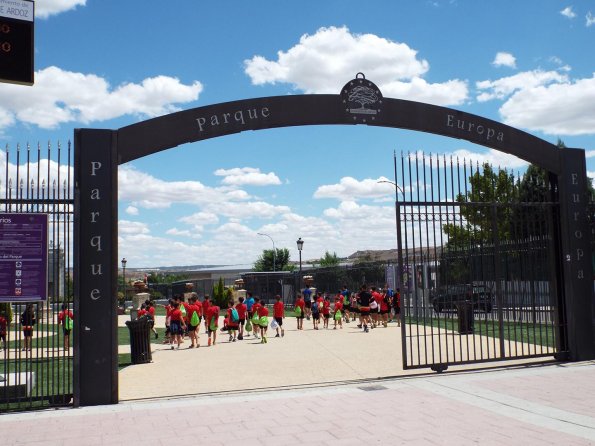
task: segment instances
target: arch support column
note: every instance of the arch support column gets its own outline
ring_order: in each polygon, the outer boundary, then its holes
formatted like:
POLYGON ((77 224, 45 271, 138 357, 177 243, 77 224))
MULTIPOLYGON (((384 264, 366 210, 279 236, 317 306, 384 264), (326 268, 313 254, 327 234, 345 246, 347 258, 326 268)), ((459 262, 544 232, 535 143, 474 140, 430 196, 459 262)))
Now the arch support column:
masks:
POLYGON ((560 247, 562 279, 559 283, 559 292, 563 293, 563 307, 558 309, 562 312, 561 323, 566 325, 565 334, 567 338, 565 343, 569 353, 568 360, 579 361, 595 359, 595 348, 593 302, 593 277, 592 256, 590 244, 590 235, 587 214, 589 199, 587 185, 586 163, 584 149, 560 149, 561 173, 558 177, 560 204, 560 247))
POLYGON ((75 324, 74 337, 74 406, 113 404, 118 403, 118 357, 117 324, 117 150, 116 132, 109 130, 87 129, 76 129, 75 134, 75 167, 74 278, 75 304, 74 320, 75 324))

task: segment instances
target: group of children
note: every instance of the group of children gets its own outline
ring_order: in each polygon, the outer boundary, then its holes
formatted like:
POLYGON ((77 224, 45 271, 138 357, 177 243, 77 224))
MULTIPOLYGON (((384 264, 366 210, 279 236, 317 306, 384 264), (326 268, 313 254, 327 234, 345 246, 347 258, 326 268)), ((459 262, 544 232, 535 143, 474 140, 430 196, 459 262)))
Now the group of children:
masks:
MULTIPOLYGON (((172 349, 180 347, 186 336, 190 341, 188 348, 200 348, 199 330, 202 323, 207 337, 207 346, 216 346, 218 331, 227 333, 230 342, 242 341, 245 336, 252 336, 263 344, 267 342, 269 323, 269 308, 261 303, 260 299, 247 292, 246 297, 239 297, 236 302, 231 298, 223 312, 223 326, 219 329, 219 320, 222 309, 212 301, 207 294, 201 303, 196 294, 192 292, 186 303, 182 295, 177 295, 164 306, 166 313, 166 338, 164 342, 170 345, 172 349)), ((314 330, 329 328, 329 321, 333 319, 333 329, 343 329, 343 323, 359 320, 357 327, 366 332, 381 325, 385 327, 395 319, 400 327, 400 294, 398 288, 395 293, 389 287, 379 288, 373 287, 369 289, 363 284, 358 293, 351 293, 345 285, 331 303, 331 296, 313 292, 307 287, 297 298, 294 307, 298 330, 304 330, 304 319, 312 321, 314 330)), ((273 320, 270 325, 276 332, 275 337, 283 337, 285 333, 283 323, 285 316, 285 307, 280 296, 276 296, 273 308, 273 320)), ((147 301, 139 312, 139 317, 145 315, 154 320, 155 310, 151 302, 147 301)))
MULTIPOLYGON (((219 329, 219 319, 221 308, 210 300, 210 296, 206 295, 201 303, 196 294, 192 293, 187 302, 179 295, 174 296, 165 307, 166 313, 166 338, 164 342, 171 345, 171 349, 179 348, 187 335, 191 343, 188 348, 200 348, 200 340, 199 333, 201 324, 204 323, 208 346, 214 346, 217 342, 217 333, 219 329)), ((267 343, 267 336, 269 324, 269 310, 266 305, 262 305, 258 297, 253 297, 249 291, 246 298, 239 297, 237 303, 230 299, 224 314, 222 331, 228 334, 230 342, 242 341, 244 337, 251 335, 262 343, 267 343)), ((276 337, 284 337, 283 321, 284 315, 284 306, 280 296, 276 296, 276 302, 273 306, 273 321, 272 326, 276 331, 276 337)), ((139 312, 139 317, 145 314, 139 312)), ((152 305, 147 301, 145 305, 152 305)))
MULTIPOLYGON (((22 347, 20 351, 31 352, 33 345, 33 335, 37 319, 35 309, 33 303, 27 303, 24 310, 19 317, 19 322, 22 332, 22 347)), ((68 305, 62 303, 61 308, 57 315, 57 324, 62 327, 64 350, 69 350, 70 346, 70 335, 73 328, 73 315, 72 311, 68 309, 68 305)), ((0 350, 7 350, 7 337, 9 322, 8 314, 0 313, 0 350)))
POLYGON ((336 295, 332 304, 330 296, 318 292, 314 297, 311 288, 306 288, 296 301, 295 308, 298 330, 303 330, 303 319, 312 319, 314 330, 318 330, 321 318, 323 322, 323 328, 328 329, 330 318, 334 321, 333 329, 343 328, 343 322, 355 321, 359 314, 359 321, 358 328, 362 328, 364 332, 368 332, 368 324, 371 329, 381 325, 387 327, 389 322, 395 320, 400 327, 400 291, 393 292, 388 286, 381 288, 371 287, 369 291, 367 285, 363 284, 360 289, 359 293, 351 293, 346 286, 336 295))

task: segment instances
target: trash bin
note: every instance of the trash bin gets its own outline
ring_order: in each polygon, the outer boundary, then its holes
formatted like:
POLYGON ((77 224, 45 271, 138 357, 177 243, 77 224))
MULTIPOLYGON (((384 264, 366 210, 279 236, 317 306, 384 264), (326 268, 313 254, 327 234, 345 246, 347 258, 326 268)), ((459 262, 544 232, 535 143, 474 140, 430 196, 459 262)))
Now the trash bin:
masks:
POLYGON ((142 317, 132 321, 126 321, 126 324, 129 330, 130 336, 131 358, 132 364, 140 364, 152 362, 152 357, 150 345, 151 319, 143 315, 142 317))
POLYGON ((474 320, 473 305, 471 301, 467 300, 463 301, 459 301, 456 305, 457 309, 458 321, 458 330, 460 334, 469 334, 474 332, 474 320))

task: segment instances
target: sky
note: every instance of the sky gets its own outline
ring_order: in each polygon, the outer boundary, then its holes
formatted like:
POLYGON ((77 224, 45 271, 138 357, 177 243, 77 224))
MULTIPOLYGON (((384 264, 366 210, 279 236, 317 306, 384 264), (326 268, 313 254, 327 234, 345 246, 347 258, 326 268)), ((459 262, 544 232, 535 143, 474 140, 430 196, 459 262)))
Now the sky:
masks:
MULTIPOLYGON (((35 1, 35 86, 0 84, 0 170, 6 169, 5 149, 14 150, 18 144, 67 144, 77 128, 116 129, 157 116, 221 102, 269 96, 304 94, 339 94, 341 87, 361 72, 379 87, 383 96, 440 105, 486 117, 523 130, 555 144, 561 138, 567 146, 586 149, 588 174, 595 177, 595 2, 587 1, 524 0, 520 1, 434 0, 370 1, 334 0, 266 1, 42 0, 35 1)), ((120 166, 118 174, 119 257, 127 257, 129 269, 179 265, 228 265, 253 263, 264 249, 287 248, 293 261, 298 259, 296 239, 304 239, 303 260, 320 259, 326 251, 345 257, 359 250, 396 248, 394 187, 378 180, 393 178, 393 153, 425 151, 487 161, 523 172, 525 161, 465 141, 399 129, 358 126, 297 127, 247 132, 180 146, 120 166)))

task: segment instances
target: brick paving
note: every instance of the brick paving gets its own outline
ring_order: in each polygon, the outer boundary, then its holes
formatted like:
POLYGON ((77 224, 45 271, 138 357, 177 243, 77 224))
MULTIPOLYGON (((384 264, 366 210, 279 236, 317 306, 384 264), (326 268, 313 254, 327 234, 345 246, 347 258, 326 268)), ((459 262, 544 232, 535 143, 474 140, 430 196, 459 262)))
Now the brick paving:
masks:
POLYGON ((1 445, 141 445, 202 444, 213 446, 237 443, 243 445, 359 445, 363 444, 410 445, 595 445, 595 362, 518 367, 485 371, 470 371, 372 381, 355 384, 201 396, 122 403, 118 405, 14 414, 0 416, 1 445))

